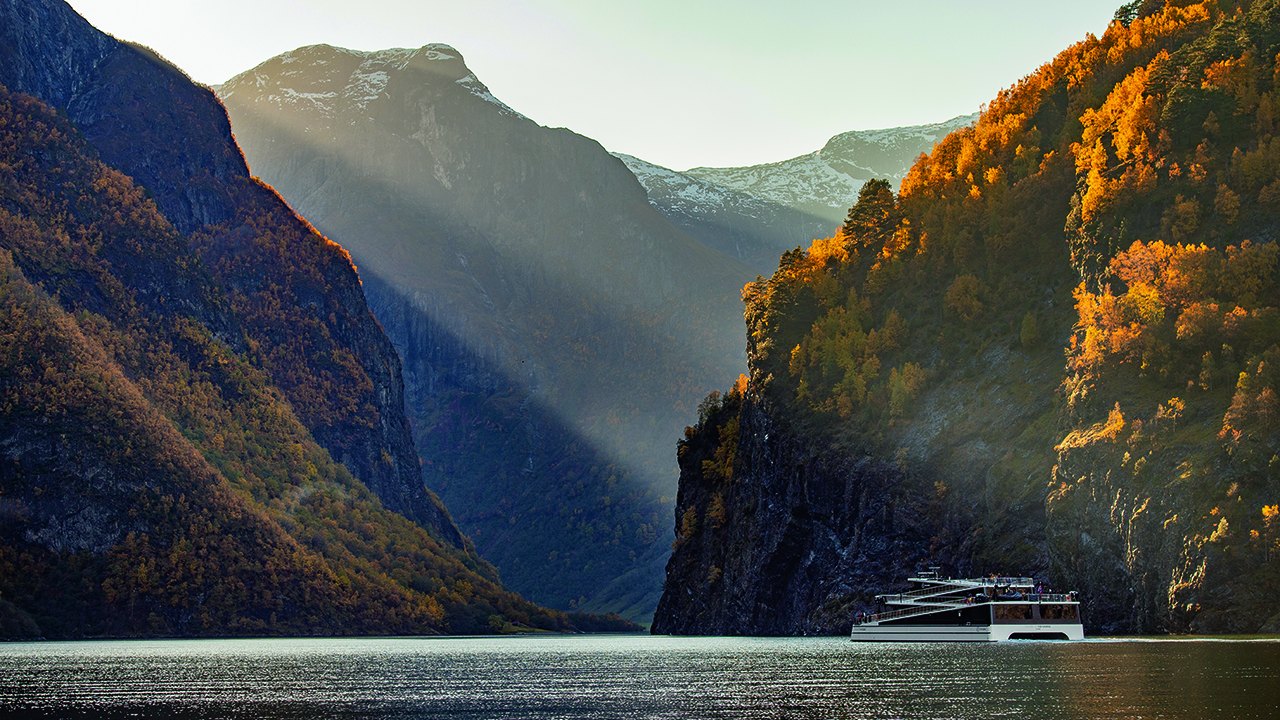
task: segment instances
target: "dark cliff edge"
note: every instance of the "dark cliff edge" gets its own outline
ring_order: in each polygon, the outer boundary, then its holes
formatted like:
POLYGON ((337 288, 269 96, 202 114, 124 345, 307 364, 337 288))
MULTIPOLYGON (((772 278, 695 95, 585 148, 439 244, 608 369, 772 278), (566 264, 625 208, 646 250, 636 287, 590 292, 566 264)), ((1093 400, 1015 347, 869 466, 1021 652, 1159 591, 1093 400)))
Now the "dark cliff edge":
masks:
POLYGON ((705 418, 680 445, 681 487, 676 509, 678 538, 667 566, 667 590, 662 596, 652 629, 655 634, 776 635, 824 635, 848 632, 853 611, 873 605, 875 594, 891 590, 895 582, 927 549, 931 533, 919 521, 928 496, 905 492, 902 471, 892 464, 866 456, 856 458, 825 452, 796 437, 777 421, 758 394, 731 392, 721 405, 708 407, 705 418), (726 442, 738 444, 731 477, 705 478, 702 463, 716 461, 716 453, 726 442), (729 415, 736 415, 737 439, 721 436, 720 430, 729 415))
POLYGON ((218 282, 228 289, 236 327, 216 328, 220 339, 239 349, 248 348, 271 373, 317 440, 393 509, 414 519, 460 548, 465 542, 443 506, 424 486, 403 405, 403 384, 398 356, 368 310, 356 274, 345 251, 316 234, 270 188, 252 179, 231 132, 225 109, 209 89, 193 84, 184 74, 145 48, 114 40, 93 28, 65 4, 51 0, 0 1, 0 82, 13 90, 29 93, 62 110, 106 162, 143 184, 165 217, 193 243, 218 282), (268 310, 288 306, 283 314, 268 310))

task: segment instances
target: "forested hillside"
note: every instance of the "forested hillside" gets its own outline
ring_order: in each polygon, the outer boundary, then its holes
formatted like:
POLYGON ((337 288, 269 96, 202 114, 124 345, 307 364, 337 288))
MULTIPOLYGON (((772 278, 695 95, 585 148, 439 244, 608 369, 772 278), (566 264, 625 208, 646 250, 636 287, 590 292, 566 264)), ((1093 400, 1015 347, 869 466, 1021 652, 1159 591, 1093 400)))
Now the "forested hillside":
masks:
POLYGON ((58 104, 56 108, 0 85, 0 450, 0 637, 498 632, 531 626, 552 629, 626 627, 626 623, 544 610, 503 589, 493 568, 477 557, 438 501, 424 487, 403 411, 398 357, 368 311, 348 255, 296 216, 268 186, 250 178, 217 98, 153 54, 98 33, 61 1, 0 2, 0 79, 58 104))
POLYGON ((1276 272, 1280 201, 1280 2, 1161 2, 1124 5, 1102 38, 1088 37, 992 100, 974 127, 955 131, 915 164, 895 196, 887 182, 868 182, 839 234, 783 255, 778 271, 745 287, 750 375, 727 395, 710 397, 682 443, 676 541, 655 632, 833 632, 926 560, 956 574, 1021 573, 1082 591, 1087 632, 1247 632, 1280 630, 1276 520, 1280 491, 1280 436, 1275 394, 1280 346, 1280 293, 1276 272))
POLYGON ((370 491, 317 445, 268 376, 214 335, 237 337, 229 303, 190 246, 129 178, 97 162, 73 126, 31 97, 0 91, 0 273, 1 445, 5 460, 0 466, 0 592, 6 636, 491 632, 511 621, 567 628, 568 617, 545 611, 502 589, 491 567, 383 506, 370 491))
POLYGON ((132 177, 148 191, 160 211, 180 233, 186 234, 225 290, 234 316, 251 343, 247 348, 271 375, 320 444, 367 482, 389 507, 433 528, 460 547, 463 539, 439 502, 424 488, 403 405, 403 384, 396 352, 369 312, 349 257, 343 248, 324 239, 289 209, 272 189, 251 178, 222 107, 214 95, 148 49, 115 40, 93 28, 61 0, 0 0, 0 83, 61 108, 103 162, 132 177))

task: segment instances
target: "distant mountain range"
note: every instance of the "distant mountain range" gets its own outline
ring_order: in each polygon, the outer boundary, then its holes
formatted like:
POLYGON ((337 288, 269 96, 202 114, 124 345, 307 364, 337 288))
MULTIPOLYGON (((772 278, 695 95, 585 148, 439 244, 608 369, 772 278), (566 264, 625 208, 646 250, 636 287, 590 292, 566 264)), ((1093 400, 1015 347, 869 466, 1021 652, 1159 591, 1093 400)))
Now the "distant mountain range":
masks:
POLYGON ((818 151, 784 161, 746 167, 724 168, 699 167, 688 170, 685 174, 713 183, 741 191, 776 204, 797 209, 834 222, 842 222, 863 183, 871 179, 888 179, 895 188, 921 154, 932 151, 934 145, 955 130, 972 125, 978 118, 978 112, 939 123, 886 129, 847 132, 834 136, 818 151))
POLYGON ((878 130, 845 132, 830 139, 821 150, 788 160, 746 167, 728 168, 697 167, 680 173, 628 155, 618 154, 648 191, 650 203, 686 232, 713 247, 758 267, 763 273, 773 272, 780 254, 815 238, 830 237, 844 220, 862 185, 871 178, 888 179, 895 188, 917 157, 954 130, 974 123, 977 113, 934 124, 878 130))

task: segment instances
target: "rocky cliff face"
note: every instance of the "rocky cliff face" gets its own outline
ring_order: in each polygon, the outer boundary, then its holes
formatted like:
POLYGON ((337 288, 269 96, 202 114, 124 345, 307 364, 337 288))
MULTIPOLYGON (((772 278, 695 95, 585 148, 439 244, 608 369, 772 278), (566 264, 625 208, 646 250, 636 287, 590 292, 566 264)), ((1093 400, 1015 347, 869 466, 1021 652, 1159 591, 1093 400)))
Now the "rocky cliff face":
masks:
POLYGON ((118 42, 93 28, 89 23, 62 3, 40 2, 6 2, 0 9, 5 20, 5 31, 0 38, 0 64, 4 69, 5 84, 16 90, 23 90, 37 97, 45 98, 51 106, 65 108, 79 92, 90 86, 93 70, 118 48, 118 42))
POLYGON ((901 469, 891 463, 869 457, 853 458, 815 448, 779 423, 758 395, 733 395, 681 444, 682 485, 677 502, 678 539, 667 568, 668 590, 663 595, 651 630, 659 634, 818 635, 847 632, 853 611, 874 605, 874 595, 894 588, 894 581, 927 551, 932 533, 927 515, 928 493, 908 492, 901 469), (716 422, 721 414, 737 413, 737 454, 729 480, 705 482, 702 464, 713 459, 722 442, 716 422))
MULTIPOLYGON (((62 2, 0 2, 0 46, 8 59, 0 68, 0 82, 62 108, 105 161, 144 184, 162 212, 183 234, 191 234, 217 279, 232 289, 233 314, 263 356, 275 356, 276 381, 287 392, 321 443, 383 497, 388 506, 415 518, 461 546, 462 539, 441 505, 423 486, 404 411, 398 357, 366 307, 353 267, 343 249, 321 240, 268 188, 251 179, 220 102, 208 89, 194 85, 184 74, 146 49, 113 40, 89 26, 62 2), (264 233, 253 218, 262 214, 274 217, 274 229, 297 251, 292 268, 271 261, 279 253, 260 244, 264 233), (345 408, 335 408, 336 400, 314 391, 309 377, 348 386, 359 398, 345 408), (282 300, 301 314, 283 325, 260 309, 282 300), (296 336, 297 322, 304 321, 316 329, 304 348, 296 336)), ((229 342, 243 344, 229 328, 222 335, 229 342)))
POLYGON ((739 291, 753 269, 679 231, 646 201, 645 191, 624 165, 593 141, 566 130, 543 128, 495 99, 448 45, 365 53, 324 46, 301 47, 242 74, 219 88, 251 165, 323 231, 352 252, 375 308, 403 355, 418 448, 431 486, 437 488, 481 549, 523 593, 564 608, 597 602, 600 588, 642 568, 643 578, 611 599, 609 609, 631 609, 646 617, 657 595, 666 530, 656 530, 675 493, 675 468, 668 449, 693 410, 691 398, 734 377, 742 368, 739 291))
MULTIPOLYGON (((1016 572, 1054 582, 1075 582, 1075 577, 1052 575, 1046 535, 1045 484, 1035 480, 1051 463, 1057 412, 1051 395, 1061 368, 1056 352, 1029 351, 1006 339, 969 358, 952 357, 957 366, 919 397, 911 422, 894 424, 876 441, 893 452, 876 451, 866 438, 835 432, 783 405, 767 381, 770 366, 753 362, 752 382, 705 406, 699 424, 687 432, 680 449, 681 487, 674 514, 677 538, 667 569, 668 584, 655 617, 654 632, 677 634, 847 634, 852 615, 876 610, 875 595, 902 590, 905 577, 926 566, 939 566, 956 577, 1016 572)), ((761 357, 761 349, 749 340, 749 356, 761 357)))
POLYGON ((1087 597, 1088 625, 1099 633, 1122 634, 1162 632, 1227 633, 1273 632, 1280 627, 1280 608, 1271 589, 1276 581, 1274 501, 1280 494, 1280 439, 1272 425, 1244 441, 1213 438, 1232 404, 1231 387, 1187 392, 1150 410, 1142 397, 1124 396, 1099 422, 1080 421, 1060 442, 1046 500, 1048 545, 1055 574, 1087 597))

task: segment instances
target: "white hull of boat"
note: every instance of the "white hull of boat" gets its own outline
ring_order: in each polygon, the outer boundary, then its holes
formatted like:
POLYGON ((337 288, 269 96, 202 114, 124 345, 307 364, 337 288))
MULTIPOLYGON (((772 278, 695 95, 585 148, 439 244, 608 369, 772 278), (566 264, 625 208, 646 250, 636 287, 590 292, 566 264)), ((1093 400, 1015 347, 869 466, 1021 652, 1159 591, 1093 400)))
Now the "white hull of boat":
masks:
POLYGON ((1010 640, 1013 634, 1046 637, 1053 634, 1061 634, 1067 640, 1084 640, 1082 625, 1069 623, 1049 624, 999 624, 983 626, 878 625, 857 625, 852 628, 851 639, 856 642, 993 642, 1010 640))

